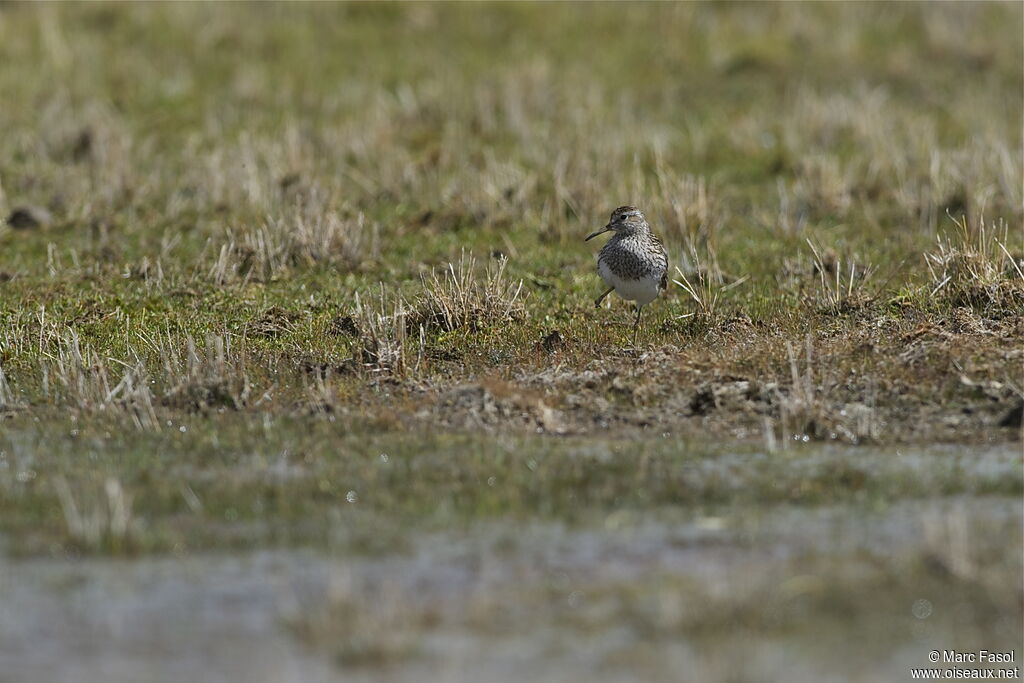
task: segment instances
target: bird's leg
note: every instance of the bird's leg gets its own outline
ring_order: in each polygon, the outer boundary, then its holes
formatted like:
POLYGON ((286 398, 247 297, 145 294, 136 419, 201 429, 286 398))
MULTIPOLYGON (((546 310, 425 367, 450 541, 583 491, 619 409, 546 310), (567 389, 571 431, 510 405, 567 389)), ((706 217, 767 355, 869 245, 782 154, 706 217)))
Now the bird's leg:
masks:
POLYGON ((634 323, 633 334, 633 346, 636 347, 637 345, 637 337, 639 326, 642 309, 642 306, 638 305, 636 318, 634 323))
POLYGON ((613 291, 614 291, 614 287, 610 287, 595 300, 595 308, 598 308, 605 297, 613 291))

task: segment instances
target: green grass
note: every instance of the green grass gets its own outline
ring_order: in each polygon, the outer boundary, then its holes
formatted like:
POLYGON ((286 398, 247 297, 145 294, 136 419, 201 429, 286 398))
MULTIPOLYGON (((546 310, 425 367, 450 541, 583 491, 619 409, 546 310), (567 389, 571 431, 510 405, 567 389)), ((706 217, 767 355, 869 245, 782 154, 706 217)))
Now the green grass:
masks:
MULTIPOLYGON (((1021 496, 1019 409, 1024 396, 1023 50, 1020 3, 545 4, 0 4, 0 220, 25 207, 47 219, 35 227, 0 226, 0 549, 9 558, 198 553, 304 547, 337 556, 412 556, 429 539, 564 526, 570 540, 644 523, 688 529, 707 518, 742 519, 755 530, 722 543, 775 548, 756 523, 790 508, 803 521, 838 505, 859 524, 877 512, 958 499, 980 506, 970 528, 995 526, 982 502, 1003 509, 1021 496), (630 348, 632 312, 618 299, 597 310, 596 243, 582 241, 618 205, 641 207, 700 302, 676 284, 644 311, 638 348, 630 348)), ((624 623, 654 650, 680 633, 716 648, 733 625, 772 637, 776 604, 799 641, 819 623, 842 635, 844 614, 870 631, 869 605, 910 600, 915 581, 977 606, 978 622, 1006 617, 979 585, 1006 589, 1019 607, 1019 544, 1008 543, 984 555, 991 572, 932 571, 935 548, 914 546, 911 560, 875 559, 848 583, 843 548, 772 566, 771 581, 731 600, 697 601, 705 586, 683 572, 597 579, 586 589, 598 614, 575 620, 544 606, 552 596, 541 580, 518 595, 552 628, 572 632, 624 623), (802 572, 817 574, 826 585, 794 608, 778 587, 802 572), (645 604, 696 603, 692 617, 658 622, 645 604)), ((300 636, 339 656, 380 663, 395 656, 371 605, 358 596, 289 621, 300 636), (332 644, 352 613, 369 624, 369 644, 332 644)), ((455 622, 472 630, 496 603, 473 599, 455 622)), ((413 630, 432 631, 432 606, 413 630)))
POLYGON ((113 414, 145 430, 227 409, 302 420, 327 409, 343 421, 375 419, 394 428, 472 428, 488 401, 499 407, 488 429, 611 435, 648 425, 678 434, 715 433, 762 442, 802 435, 858 442, 984 441, 1018 436, 997 427, 1024 387, 1016 357, 1022 336, 1020 92, 1019 6, 995 4, 924 9, 916 5, 640 6, 308 6, 198 7, 170 5, 10 6, 0 11, 0 83, 10 103, 0 114, 0 209, 47 206, 53 221, 31 229, 0 228, 0 363, 11 389, 2 406, 12 428, 64 409, 86 422, 113 414), (594 248, 580 239, 616 204, 642 205, 688 281, 698 283, 704 306, 675 285, 645 313, 640 350, 627 352, 629 315, 620 302, 595 312, 594 248), (482 405, 451 404, 449 393, 466 384, 483 386, 482 405), (739 400, 718 396, 738 380, 753 384, 739 400), (502 280, 493 280, 498 254, 508 258, 502 280))
POLYGON ((11 7, 0 11, 4 93, 0 209, 48 206, 53 223, 30 229, 0 228, 0 363, 11 389, 2 403, 12 429, 64 409, 85 423, 112 415, 148 431, 226 409, 306 421, 325 410, 344 422, 374 420, 388 428, 422 430, 439 420, 450 428, 597 434, 651 427, 677 434, 718 433, 761 444, 798 435, 857 442, 984 441, 1016 437, 996 427, 1024 386, 1014 355, 1023 337, 1018 318, 1024 307, 1020 135, 1021 43, 1005 29, 1021 19, 1016 5, 949 6, 928 10, 912 5, 676 6, 310 6, 196 7, 170 5, 11 7), (639 362, 627 351, 629 315, 619 302, 595 312, 594 248, 580 239, 616 204, 642 205, 704 305, 675 285, 645 312, 639 362), (464 384, 482 386, 482 397, 461 403, 448 398, 464 384), (499 253, 509 260, 501 280, 493 279, 499 253), (737 379, 751 386, 738 398, 729 393, 737 379))

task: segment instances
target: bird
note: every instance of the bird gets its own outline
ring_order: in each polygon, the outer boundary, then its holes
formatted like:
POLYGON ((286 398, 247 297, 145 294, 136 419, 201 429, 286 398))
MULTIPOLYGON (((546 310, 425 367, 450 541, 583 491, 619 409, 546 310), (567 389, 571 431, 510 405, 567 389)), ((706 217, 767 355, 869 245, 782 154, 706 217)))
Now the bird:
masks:
POLYGON ((586 237, 585 242, 608 231, 615 233, 599 252, 597 263, 598 273, 608 287, 595 301, 595 307, 599 307, 604 298, 614 290, 622 298, 636 303, 636 316, 633 327, 633 345, 636 346, 642 307, 653 301, 667 287, 668 255, 661 241, 652 231, 643 213, 633 206, 621 206, 613 211, 606 226, 586 237))

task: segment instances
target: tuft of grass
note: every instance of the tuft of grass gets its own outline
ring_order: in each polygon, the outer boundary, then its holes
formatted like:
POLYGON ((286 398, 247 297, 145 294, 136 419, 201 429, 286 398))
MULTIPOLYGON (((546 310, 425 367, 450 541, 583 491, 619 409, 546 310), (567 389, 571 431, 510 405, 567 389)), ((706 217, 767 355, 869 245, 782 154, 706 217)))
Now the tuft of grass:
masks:
POLYGON ((714 322, 719 314, 719 302, 723 294, 743 284, 749 277, 745 275, 726 283, 725 278, 712 251, 708 266, 702 261, 695 246, 690 245, 690 254, 693 265, 692 273, 688 276, 680 267, 676 266, 676 273, 679 279, 674 279, 673 283, 680 287, 696 305, 697 309, 694 313, 684 314, 682 318, 696 316, 705 322, 714 322))
POLYGON ((153 396, 149 383, 149 376, 142 361, 127 363, 102 358, 88 347, 83 350, 78 332, 69 329, 54 355, 48 356, 42 363, 44 394, 70 404, 87 413, 107 413, 127 416, 138 429, 159 429, 159 422, 155 413, 153 396), (109 366, 110 361, 124 368, 119 380, 109 366))
POLYGON ((818 299, 833 313, 840 313, 870 301, 872 297, 865 291, 875 272, 873 265, 859 266, 852 258, 846 264, 831 252, 825 252, 814 244, 812 240, 806 239, 813 255, 814 270, 819 277, 818 299))
POLYGON ((698 249, 713 249, 719 229, 727 219, 726 211, 720 198, 714 189, 709 189, 707 179, 703 176, 685 175, 678 177, 669 170, 662 155, 656 154, 656 201, 669 209, 662 212, 662 223, 665 239, 671 244, 680 246, 691 254, 698 249))
MULTIPOLYGON (((973 443, 1016 438, 1009 385, 1020 386, 1021 249, 1014 230, 1024 216, 1020 119, 1021 67, 1017 4, 876 7, 864 4, 599 6, 583 21, 568 7, 310 5, 294 12, 258 11, 240 23, 236 7, 54 5, 49 18, 63 27, 64 58, 48 46, 31 5, 4 7, 0 84, 11 106, 0 108, 0 219, 23 207, 41 207, 51 219, 31 228, 0 229, 0 362, 22 409, 3 423, 24 431, 40 414, 72 412, 78 430, 132 420, 154 444, 175 434, 148 429, 153 417, 209 431, 221 409, 239 419, 320 422, 309 413, 327 411, 347 428, 361 420, 425 432, 486 429, 492 438, 539 430, 624 438, 644 430, 742 441, 785 416, 785 431, 822 438, 973 443), (581 240, 617 204, 642 206, 669 249, 678 284, 644 312, 642 363, 622 350, 623 336, 611 313, 593 311, 593 246, 581 240), (985 215, 983 239, 978 225, 934 244, 944 214, 985 215), (211 45, 232 46, 254 57, 235 69, 211 45), (951 382, 949 367, 962 368, 975 388, 951 382), (68 347, 68 329, 78 334, 81 359, 68 347), (810 337, 813 365, 796 351, 810 337), (301 69, 316 55, 317 77, 301 69), (695 411, 695 395, 715 399, 695 411)), ((112 474, 130 482, 118 459, 112 474)))
POLYGON ((346 219, 318 204, 305 204, 291 217, 272 217, 256 228, 244 228, 231 231, 209 270, 209 277, 219 286, 233 279, 267 281, 284 276, 292 269, 326 264, 351 269, 357 266, 363 259, 376 254, 377 231, 375 226, 369 226, 364 215, 360 212, 354 219, 346 219))
POLYGON ((506 274, 508 259, 504 255, 488 264, 483 277, 479 275, 475 257, 463 251, 457 263, 448 263, 441 276, 433 269, 428 277, 423 278, 423 293, 416 312, 416 318, 429 329, 433 327, 448 331, 465 328, 472 332, 487 327, 521 321, 526 316, 523 304, 523 280, 510 280, 506 274))
POLYGON ((925 254, 925 262, 931 278, 930 296, 942 298, 957 306, 966 305, 979 310, 986 311, 1010 309, 1018 312, 1024 308, 1024 253, 1013 256, 1008 248, 1009 228, 1004 220, 994 225, 986 223, 984 216, 971 224, 965 216, 952 219, 957 229, 952 235, 942 234, 936 236, 936 249, 925 254))
POLYGON ((166 392, 162 402, 169 407, 194 411, 229 408, 239 410, 249 405, 252 394, 252 385, 249 376, 244 336, 237 354, 230 337, 210 334, 206 337, 204 350, 200 351, 191 335, 186 337, 184 351, 180 352, 170 340, 162 346, 161 352, 165 375, 166 392))
POLYGON ((383 372, 401 376, 418 367, 421 356, 413 363, 406 347, 408 320, 412 310, 401 294, 389 292, 382 281, 376 293, 362 296, 356 293, 353 317, 360 334, 359 360, 362 366, 374 373, 383 372))

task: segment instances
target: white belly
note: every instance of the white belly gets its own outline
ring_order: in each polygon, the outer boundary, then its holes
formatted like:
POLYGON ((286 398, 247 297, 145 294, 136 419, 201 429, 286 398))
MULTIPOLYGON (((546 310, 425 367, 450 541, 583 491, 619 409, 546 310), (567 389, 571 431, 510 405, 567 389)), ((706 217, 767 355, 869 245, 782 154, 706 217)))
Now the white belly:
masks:
POLYGON ((651 275, 638 280, 631 280, 620 278, 611 271, 604 262, 600 261, 598 265, 599 274, 607 285, 614 288, 615 292, 624 299, 634 301, 643 306, 657 298, 659 291, 659 280, 651 275))

